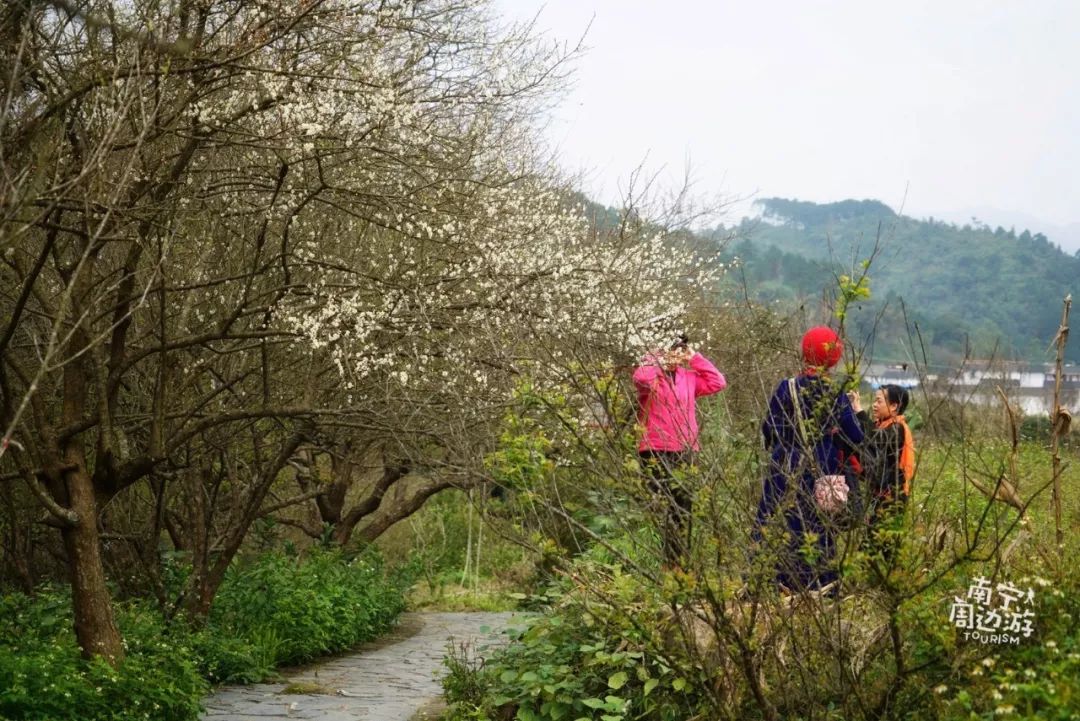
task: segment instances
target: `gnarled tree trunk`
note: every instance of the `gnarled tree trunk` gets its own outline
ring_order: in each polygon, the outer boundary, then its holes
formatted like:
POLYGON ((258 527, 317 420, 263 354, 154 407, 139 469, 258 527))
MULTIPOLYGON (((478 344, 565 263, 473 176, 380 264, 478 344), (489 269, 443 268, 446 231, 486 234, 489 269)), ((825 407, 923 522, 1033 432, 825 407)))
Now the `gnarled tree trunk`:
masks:
POLYGON ((115 665, 121 661, 124 655, 121 636, 115 620, 100 551, 100 543, 97 525, 97 508, 92 481, 82 464, 63 474, 71 509, 77 516, 77 522, 61 529, 61 533, 68 560, 76 636, 85 658, 101 655, 115 665))

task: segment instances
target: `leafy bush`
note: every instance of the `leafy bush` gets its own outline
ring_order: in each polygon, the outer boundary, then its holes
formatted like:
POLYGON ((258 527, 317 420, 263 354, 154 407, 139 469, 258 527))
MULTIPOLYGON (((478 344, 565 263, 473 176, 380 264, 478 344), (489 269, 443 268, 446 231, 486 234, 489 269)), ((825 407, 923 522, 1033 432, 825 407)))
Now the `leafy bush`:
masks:
POLYGON ((303 560, 275 554, 260 557, 247 567, 232 570, 223 585, 206 628, 195 630, 178 621, 167 626, 157 608, 141 600, 118 605, 118 622, 125 640, 126 658, 117 670, 100 660, 83 661, 73 633, 70 597, 64 592, 46 590, 33 597, 17 594, 0 597, 0 719, 67 721, 191 720, 198 717, 201 699, 212 682, 254 682, 266 678, 276 665, 303 661, 374 638, 389 627, 404 607, 403 591, 409 576, 386 574, 377 556, 370 554, 349 561, 337 552, 317 551, 303 560))
POLYGON ((457 705, 459 715, 464 714, 468 718, 468 713, 482 708, 491 692, 491 682, 488 676, 483 672, 484 660, 475 653, 475 649, 469 643, 462 643, 456 646, 450 643, 443 660, 447 672, 442 681, 445 696, 457 705))
POLYGON ((68 719, 114 721, 151 719, 164 721, 194 719, 200 710, 200 699, 209 687, 198 671, 196 655, 183 638, 169 633, 155 608, 137 602, 118 607, 118 621, 125 639, 126 658, 117 670, 101 660, 89 661, 82 660, 71 626, 72 611, 68 595, 49 590, 33 598, 20 595, 0 597, 0 718, 59 721, 68 719))
POLYGON ((1080 578, 1063 576, 1056 584, 1040 577, 1021 579, 1021 583, 1037 590, 1035 623, 1036 633, 1019 645, 982 645, 973 642, 958 650, 952 673, 935 687, 933 714, 926 714, 925 718, 939 718, 951 721, 1011 718, 1059 720, 1075 719, 1080 707, 1080 578))
POLYGON ((272 674, 275 666, 276 649, 270 646, 266 639, 256 640, 223 635, 215 628, 206 628, 193 631, 190 642, 197 658, 197 663, 200 674, 213 684, 224 684, 228 683, 243 684, 260 682, 272 674))
POLYGON ((478 664, 464 652, 448 655, 444 690, 451 705, 450 719, 516 719, 527 721, 592 718, 610 721, 639 718, 673 721, 695 717, 702 707, 700 691, 705 672, 699 678, 683 676, 670 665, 671 657, 679 654, 676 628, 669 621, 671 617, 660 604, 642 594, 642 586, 632 577, 615 568, 604 589, 613 595, 610 602, 589 601, 572 593, 560 598, 557 592, 543 600, 559 599, 559 605, 545 615, 534 617, 521 629, 510 632, 512 643, 494 654, 486 663, 478 664))
POLYGON ((347 561, 339 551, 316 550, 303 559, 279 553, 266 554, 247 567, 233 567, 217 596, 211 612, 210 631, 218 638, 239 639, 249 644, 220 644, 211 640, 203 640, 202 651, 213 654, 207 667, 221 680, 250 680, 258 677, 261 669, 278 665, 300 663, 325 654, 343 650, 375 638, 389 628, 405 605, 403 592, 409 581, 407 576, 388 577, 377 554, 368 553, 347 561))

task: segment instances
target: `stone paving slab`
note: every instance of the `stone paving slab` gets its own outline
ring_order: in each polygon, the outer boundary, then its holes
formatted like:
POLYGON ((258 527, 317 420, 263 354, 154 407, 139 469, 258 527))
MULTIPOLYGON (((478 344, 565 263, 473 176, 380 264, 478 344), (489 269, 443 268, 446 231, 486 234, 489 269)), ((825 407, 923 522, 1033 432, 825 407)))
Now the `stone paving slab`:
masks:
POLYGON ((483 656, 483 649, 504 643, 505 639, 501 632, 523 616, 510 613, 473 612, 452 613, 421 612, 403 614, 398 625, 391 634, 350 654, 331 658, 311 666, 285 671, 283 683, 223 687, 203 700, 206 710, 201 718, 205 721, 261 721, 271 719, 316 719, 322 721, 408 721, 420 709, 439 697, 442 691, 439 680, 445 671, 442 662, 450 638, 455 643, 468 642, 483 656), (286 687, 303 683, 321 689, 322 693, 281 693, 286 687))

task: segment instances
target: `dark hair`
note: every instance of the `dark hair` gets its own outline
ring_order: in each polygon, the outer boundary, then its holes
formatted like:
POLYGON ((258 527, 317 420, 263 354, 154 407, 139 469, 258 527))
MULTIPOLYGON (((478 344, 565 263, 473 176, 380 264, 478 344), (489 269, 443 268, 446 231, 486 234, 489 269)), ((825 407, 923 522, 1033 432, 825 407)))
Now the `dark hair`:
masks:
POLYGON ((688 335, 684 333, 680 333, 669 349, 674 350, 688 347, 689 341, 688 335))
POLYGON ((879 387, 883 394, 888 404, 897 404, 897 412, 902 415, 907 408, 910 398, 910 394, 908 390, 901 386, 893 384, 886 384, 879 387))

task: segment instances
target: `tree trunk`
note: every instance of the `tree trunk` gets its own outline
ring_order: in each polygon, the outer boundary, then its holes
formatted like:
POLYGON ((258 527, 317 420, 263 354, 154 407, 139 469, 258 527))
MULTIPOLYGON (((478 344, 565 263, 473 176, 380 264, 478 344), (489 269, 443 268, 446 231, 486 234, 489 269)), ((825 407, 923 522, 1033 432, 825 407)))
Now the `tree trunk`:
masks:
POLYGON ((120 632, 116 624, 102 562, 97 524, 97 509, 92 481, 81 464, 64 474, 71 508, 79 516, 76 523, 61 530, 69 566, 76 637, 84 657, 102 656, 115 666, 123 660, 124 654, 120 632))
POLYGON ((31 554, 30 531, 28 524, 24 524, 17 510, 17 506, 11 488, 11 484, 0 484, 0 489, 10 524, 7 529, 6 548, 15 577, 22 591, 27 595, 32 594, 35 585, 31 568, 31 554))
MULTIPOLYGON (((100 656, 116 667, 123 659, 124 654, 121 635, 116 624, 103 566, 98 528, 98 507, 94 479, 88 471, 83 440, 75 435, 58 444, 54 431, 50 426, 46 435, 54 457, 62 460, 59 464, 51 464, 52 493, 74 513, 74 522, 65 524, 61 530, 69 569, 76 636, 84 658, 100 656)), ((63 368, 63 391, 62 416, 65 427, 83 419, 88 397, 88 383, 91 376, 87 371, 89 354, 68 362, 63 368)), ((89 334, 77 326, 73 334, 74 347, 90 346, 89 334)), ((91 254, 78 283, 85 284, 92 277, 93 259, 91 254)), ((81 309, 77 308, 72 317, 80 318, 81 309)), ((76 290, 75 298, 86 297, 76 290)))
POLYGON ((334 525, 333 534, 333 540, 337 545, 342 546, 346 545, 351 537, 356 526, 365 518, 377 512, 380 508, 387 492, 396 484, 408 475, 410 468, 406 464, 384 465, 383 472, 380 478, 369 490, 366 496, 353 507, 344 518, 340 518, 334 525))
MULTIPOLYGON (((197 623, 203 623, 208 616, 215 596, 225 578, 228 567, 238 552, 252 524, 259 516, 259 511, 270 488, 297 449, 310 434, 311 424, 305 421, 283 443, 274 459, 267 463, 252 481, 249 489, 229 520, 229 531, 220 542, 220 551, 208 532, 212 525, 207 520, 196 528, 200 537, 194 541, 192 589, 184 604, 186 612, 197 623)), ((193 510, 202 518, 209 519, 206 506, 193 510)), ((198 493, 200 488, 192 491, 198 493)))
POLYGON ((383 503, 378 513, 361 529, 356 534, 360 541, 364 543, 371 543, 396 523, 408 517, 421 508, 428 498, 440 491, 454 486, 451 482, 436 479, 428 481, 419 487, 397 495, 391 503, 383 503))
POLYGON ((185 610, 189 619, 200 626, 206 623, 216 594, 224 580, 229 562, 217 562, 198 577, 194 588, 189 596, 185 605, 185 610))
POLYGON ((208 616, 213 597, 216 592, 210 581, 210 546, 212 542, 209 531, 209 518, 205 494, 215 481, 213 469, 204 466, 197 471, 193 469, 185 475, 185 489, 184 500, 186 507, 185 527, 182 536, 188 545, 183 549, 191 553, 192 572, 189 580, 190 588, 185 588, 185 596, 183 600, 183 608, 189 619, 198 624, 203 624, 208 616))

